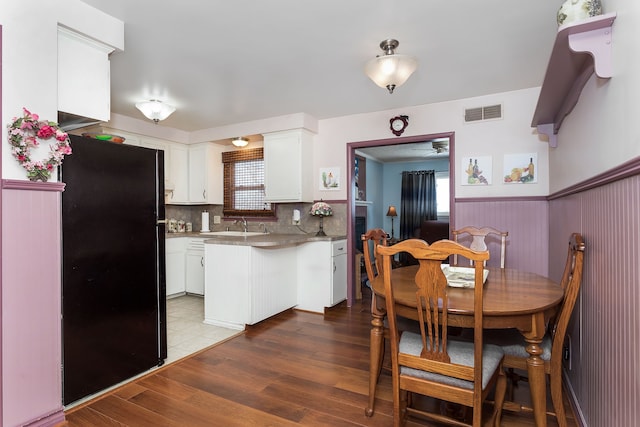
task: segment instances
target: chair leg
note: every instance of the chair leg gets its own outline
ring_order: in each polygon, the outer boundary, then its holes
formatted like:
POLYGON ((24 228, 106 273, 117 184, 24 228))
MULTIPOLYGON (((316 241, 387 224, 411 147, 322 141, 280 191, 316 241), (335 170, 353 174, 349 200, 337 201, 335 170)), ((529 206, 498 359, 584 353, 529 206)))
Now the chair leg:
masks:
POLYGON ((503 370, 504 369, 500 369, 499 374, 496 385, 495 394, 494 412, 493 416, 494 420, 494 426, 499 427, 501 423, 502 407, 504 403, 505 396, 507 384, 507 378, 503 370))
POLYGON ((407 401, 409 397, 407 390, 394 390, 394 427, 399 427, 404 426, 406 422, 407 412, 407 401))
POLYGON ((554 408, 559 427, 567 427, 566 415, 564 407, 562 391, 562 382, 561 375, 552 372, 550 376, 550 385, 552 401, 554 408))

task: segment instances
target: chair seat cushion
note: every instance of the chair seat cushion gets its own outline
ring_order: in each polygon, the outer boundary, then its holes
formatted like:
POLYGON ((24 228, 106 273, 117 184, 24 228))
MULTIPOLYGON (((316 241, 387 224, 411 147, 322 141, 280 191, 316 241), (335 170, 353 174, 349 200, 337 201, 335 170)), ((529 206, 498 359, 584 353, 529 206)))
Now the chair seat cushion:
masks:
MULTIPOLYGON (((483 348, 483 358, 482 389, 485 389, 489 381, 499 366, 504 354, 503 350, 498 346, 489 344, 485 344, 483 348)), ((473 367, 474 363, 474 343, 454 340, 448 340, 447 350, 451 360, 451 363, 473 367)), ((412 376, 468 389, 473 389, 473 382, 463 380, 443 375, 406 367, 401 367, 400 374, 405 375, 412 376)), ((404 332, 401 337, 399 345, 399 349, 401 353, 409 354, 419 356, 422 349, 422 342, 421 335, 410 332, 404 332)))
MULTIPOLYGON (((516 329, 496 329, 494 330, 485 330, 484 339, 485 342, 500 346, 506 355, 524 358, 528 358, 529 354, 526 350, 527 343, 521 333, 516 329)), ((545 334, 541 344, 543 352, 541 356, 542 359, 548 361, 551 357, 551 353, 552 341, 549 334, 545 334)))

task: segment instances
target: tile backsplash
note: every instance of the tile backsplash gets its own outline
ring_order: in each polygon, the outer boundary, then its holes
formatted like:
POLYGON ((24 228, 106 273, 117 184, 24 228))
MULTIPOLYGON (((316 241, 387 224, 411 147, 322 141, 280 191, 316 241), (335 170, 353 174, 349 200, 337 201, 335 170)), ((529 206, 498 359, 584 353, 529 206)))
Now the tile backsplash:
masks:
MULTIPOLYGON (((319 218, 313 216, 308 213, 312 203, 279 203, 276 208, 277 219, 247 218, 249 231, 261 231, 263 227, 259 224, 264 223, 269 233, 296 234, 315 234, 319 228, 319 218), (292 224, 292 217, 294 208, 300 210, 300 222, 298 226, 292 224)), ((228 226, 230 230, 241 230, 241 225, 233 223, 238 217, 225 218, 222 212, 224 208, 220 205, 171 205, 167 204, 165 208, 167 219, 174 219, 193 223, 193 232, 199 232, 202 228, 202 212, 206 210, 209 214, 209 230, 214 231, 225 231, 228 226), (220 216, 221 224, 214 224, 214 216, 220 216)), ((333 209, 333 215, 324 219, 324 230, 327 235, 333 236, 346 235, 346 203, 330 202, 333 209)))

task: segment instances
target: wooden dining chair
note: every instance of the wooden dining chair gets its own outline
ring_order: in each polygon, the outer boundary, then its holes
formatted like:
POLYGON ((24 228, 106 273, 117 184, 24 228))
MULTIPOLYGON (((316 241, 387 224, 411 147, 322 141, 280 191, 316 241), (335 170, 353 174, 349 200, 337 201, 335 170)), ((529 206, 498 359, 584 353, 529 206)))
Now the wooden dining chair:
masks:
MULTIPOLYGON (((562 394, 562 361, 563 347, 567 329, 581 286, 585 246, 582 234, 574 233, 570 236, 567 256, 560 286, 564 289, 564 298, 556 314, 548 324, 547 332, 541 344, 543 352, 541 357, 544 361, 545 371, 548 376, 553 406, 559 427, 566 427, 567 423, 562 394)), ((505 353, 504 367, 510 369, 527 370, 527 359, 529 355, 526 350, 527 343, 520 332, 514 329, 509 330, 493 330, 484 335, 487 341, 502 347, 505 353)), ((522 404, 509 401, 505 403, 505 409, 513 411, 531 410, 532 409, 522 404)), ((518 376, 515 378, 526 380, 526 377, 518 376)))
POLYGON ((443 414, 424 411, 408 404, 408 393, 415 393, 473 408, 472 426, 479 427, 482 423, 482 403, 495 386, 495 404, 492 417, 496 426, 500 425, 502 403, 506 389, 506 379, 502 367, 504 352, 499 346, 483 344, 483 277, 484 263, 489 257, 489 251, 475 251, 449 240, 442 240, 429 245, 420 239, 410 239, 389 247, 379 246, 378 251, 383 260, 382 273, 384 282, 386 307, 391 340, 393 404, 394 427, 403 425, 408 414, 417 414, 435 421, 466 425, 443 414), (474 264, 475 276, 474 293, 474 342, 448 339, 448 291, 447 280, 441 268, 442 261, 454 253, 472 260, 474 264), (410 253, 420 264, 415 279, 415 292, 395 295, 391 275, 391 257, 402 252, 410 253), (395 302, 403 298, 415 298, 420 328, 420 333, 399 330, 395 302))
MULTIPOLYGON (((501 241, 500 262, 500 268, 505 268, 506 246, 506 237, 508 236, 508 232, 498 230, 491 227, 483 227, 479 228, 471 226, 467 226, 456 230, 452 230, 452 234, 454 242, 459 242, 459 236, 467 234, 472 237, 470 248, 477 251, 487 251, 487 246, 485 240, 486 236, 491 235, 495 235, 500 236, 501 241)), ((453 261, 454 266, 458 264, 457 255, 454 254, 453 261)), ((471 259, 469 264, 472 264, 471 259)))
MULTIPOLYGON (((361 236, 363 243, 363 256, 368 280, 372 281, 380 278, 382 267, 382 260, 377 250, 377 246, 388 246, 388 235, 382 228, 377 228, 369 230, 361 236)), ((370 369, 369 400, 368 405, 365 409, 365 414, 370 417, 374 414, 375 394, 375 389, 382 369, 390 370, 390 366, 384 364, 384 359, 381 357, 375 369, 370 369)), ((410 319, 402 318, 398 320, 398 326, 400 330, 419 331, 418 323, 410 319)), ((389 336, 388 322, 385 320, 382 326, 383 330, 382 347, 380 354, 384 355, 384 349, 389 336)), ((371 308, 372 312, 378 312, 377 301, 372 292, 371 308)), ((374 333, 375 328, 372 328, 372 333, 374 333)))
POLYGON ((368 281, 371 281, 378 277, 379 273, 379 267, 381 267, 381 261, 378 261, 377 246, 382 245, 387 246, 388 242, 388 234, 381 228, 369 229, 365 234, 360 235, 363 245, 363 257, 368 281))
MULTIPOLYGON (((388 242, 388 234, 381 228, 369 229, 366 233, 361 235, 361 239, 363 244, 363 256, 367 277, 367 281, 370 282, 378 278, 381 272, 382 264, 381 258, 378 254, 377 247, 380 245, 387 246, 388 242)), ((370 417, 374 414, 375 396, 375 391, 380 373, 382 369, 383 361, 381 357, 375 369, 370 369, 369 390, 369 394, 370 398, 367 406, 365 409, 365 414, 370 417)), ((383 325, 383 334, 381 354, 384 354, 384 346, 389 337, 387 324, 383 325)), ((372 289, 371 308, 371 312, 377 312, 376 301, 372 289)), ((372 358, 370 362, 372 367, 375 363, 372 358)), ((371 334, 375 330, 372 328, 371 334)), ((371 284, 368 285, 372 288, 371 284)))

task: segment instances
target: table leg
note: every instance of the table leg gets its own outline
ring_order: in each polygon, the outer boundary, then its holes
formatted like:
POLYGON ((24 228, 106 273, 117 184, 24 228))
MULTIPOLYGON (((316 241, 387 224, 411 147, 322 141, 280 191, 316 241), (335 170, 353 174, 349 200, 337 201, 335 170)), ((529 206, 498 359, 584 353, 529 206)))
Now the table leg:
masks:
POLYGON ((534 319, 534 331, 527 333, 525 339, 528 344, 526 349, 529 354, 527 361, 527 367, 532 405, 534 412, 535 425, 538 427, 547 427, 546 408, 546 381, 544 364, 544 360, 540 357, 543 351, 540 346, 544 332, 544 320, 534 319), (542 330, 542 334, 535 333, 542 330), (542 320, 542 324, 538 323, 542 320))
POLYGON ((381 368, 382 357, 384 349, 383 348, 384 341, 383 318, 381 314, 373 312, 375 306, 372 302, 372 328, 370 334, 370 361, 369 384, 369 400, 368 405, 365 411, 366 416, 371 417, 374 412, 374 407, 376 388, 381 368))

